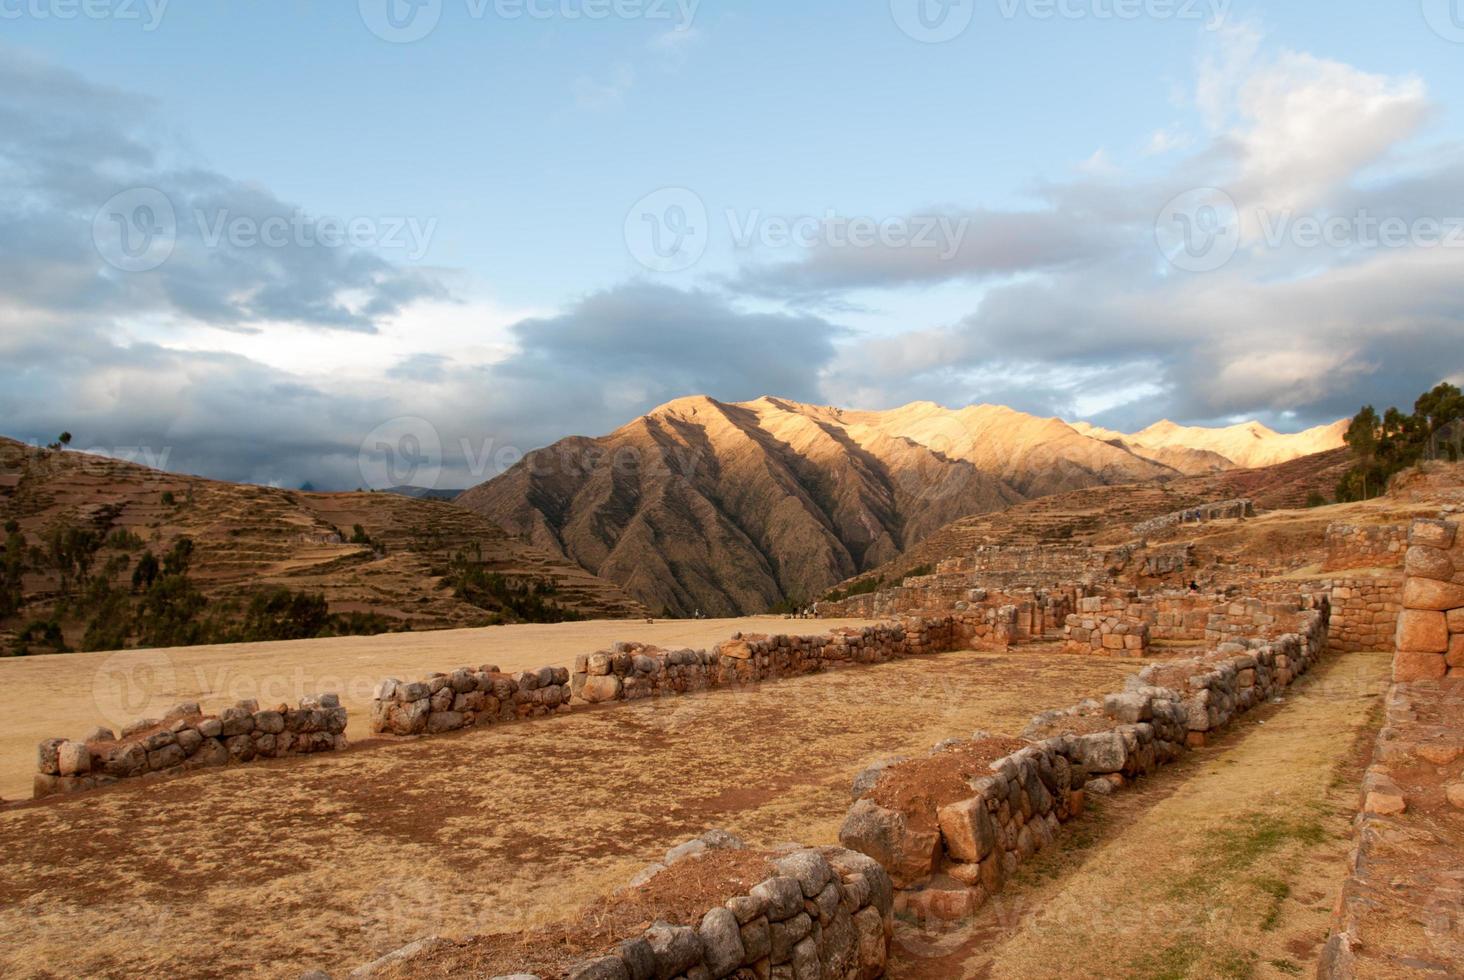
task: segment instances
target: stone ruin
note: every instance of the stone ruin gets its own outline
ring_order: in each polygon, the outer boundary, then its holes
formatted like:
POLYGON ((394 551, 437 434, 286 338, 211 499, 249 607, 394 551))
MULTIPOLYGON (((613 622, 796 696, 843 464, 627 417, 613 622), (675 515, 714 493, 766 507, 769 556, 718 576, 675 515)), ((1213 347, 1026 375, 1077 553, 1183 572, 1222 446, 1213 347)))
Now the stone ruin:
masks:
POLYGON ((1133 526, 1133 533, 1140 538, 1146 538, 1183 525, 1206 523, 1219 520, 1236 520, 1254 517, 1256 512, 1253 501, 1246 498, 1199 505, 1145 521, 1133 526))
POLYGON ((569 671, 565 668, 545 667, 511 676, 501 672, 496 666, 485 665, 477 669, 462 667, 450 674, 434 673, 423 681, 409 683, 389 678, 375 688, 370 727, 373 733, 405 736, 440 733, 480 725, 490 725, 570 711, 569 671))
POLYGON ((39 743, 34 798, 85 791, 136 778, 152 778, 204 768, 345 749, 347 713, 335 693, 303 698, 295 709, 284 704, 262 711, 254 700, 242 701, 215 716, 204 715, 197 703, 183 703, 170 710, 163 719, 145 719, 130 724, 118 734, 101 728, 81 740, 51 739, 39 743))

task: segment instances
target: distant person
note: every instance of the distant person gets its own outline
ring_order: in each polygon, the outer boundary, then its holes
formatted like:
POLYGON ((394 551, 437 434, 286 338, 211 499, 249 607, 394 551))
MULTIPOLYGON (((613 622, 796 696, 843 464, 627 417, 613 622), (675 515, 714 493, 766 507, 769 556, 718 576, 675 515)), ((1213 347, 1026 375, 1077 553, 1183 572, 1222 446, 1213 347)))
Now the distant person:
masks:
POLYGON ((1192 580, 1189 584, 1188 589, 1191 594, 1200 594, 1201 589, 1197 581, 1192 580))

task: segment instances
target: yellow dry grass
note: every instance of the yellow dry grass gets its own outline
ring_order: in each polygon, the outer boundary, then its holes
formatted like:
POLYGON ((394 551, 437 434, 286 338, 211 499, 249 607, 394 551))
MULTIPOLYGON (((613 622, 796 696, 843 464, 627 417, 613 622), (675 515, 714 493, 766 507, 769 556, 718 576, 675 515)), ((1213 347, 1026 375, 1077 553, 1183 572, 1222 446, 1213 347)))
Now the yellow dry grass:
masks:
POLYGON ((1385 654, 1355 654, 1329 663, 1294 687, 1284 706, 1267 706, 1221 743, 1194 754, 1136 788, 1101 802, 1060 837, 1061 844, 1031 864, 970 922, 942 930, 903 925, 897 932, 897 978, 1132 978, 1138 980, 1312 977, 1344 874, 1362 760, 1377 726, 1391 658, 1385 654))
POLYGON ((99 725, 115 730, 143 717, 158 717, 177 702, 195 701, 214 712, 241 699, 254 698, 264 705, 298 701, 301 696, 334 691, 350 711, 350 738, 368 737, 370 699, 376 683, 390 675, 413 681, 432 672, 493 663, 506 671, 570 665, 576 655, 601 649, 616 641, 638 641, 670 648, 707 648, 737 631, 819 633, 838 626, 869 624, 855 620, 787 621, 778 616, 694 621, 598 621, 543 625, 525 625, 288 642, 259 643, 0 659, 0 688, 6 692, 7 717, 0 735, 0 798, 29 798, 38 741, 54 737, 81 738, 99 725))
POLYGON ((940 739, 981 729, 1016 732, 1035 711, 1122 687, 1122 678, 1145 662, 1084 659, 1037 651, 954 653, 777 682, 756 688, 613 706, 519 725, 208 772, 0 813, 0 976, 296 976, 308 969, 336 974, 427 934, 467 935, 561 917, 616 886, 668 848, 711 827, 724 827, 752 843, 833 842, 849 800, 850 779, 865 763, 890 754, 921 752, 940 739))

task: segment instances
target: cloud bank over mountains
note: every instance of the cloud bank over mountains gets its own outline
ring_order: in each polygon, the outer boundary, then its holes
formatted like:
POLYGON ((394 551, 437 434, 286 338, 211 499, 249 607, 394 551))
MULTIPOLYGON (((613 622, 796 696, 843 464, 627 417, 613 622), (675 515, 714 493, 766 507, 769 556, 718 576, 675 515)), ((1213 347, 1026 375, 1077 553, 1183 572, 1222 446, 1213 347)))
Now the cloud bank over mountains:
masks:
POLYGON ((1102 166, 1074 167, 1072 178, 1028 187, 1031 207, 993 209, 976 200, 920 213, 964 230, 950 249, 815 244, 780 262, 746 257, 734 267, 665 278, 651 273, 576 295, 571 267, 558 309, 514 311, 493 305, 491 272, 429 266, 431 226, 393 228, 395 215, 337 222, 194 160, 171 135, 158 105, 12 50, 0 65, 0 409, 6 435, 45 440, 67 427, 84 447, 166 449, 169 466, 223 478, 335 488, 360 486, 360 443, 386 421, 405 416, 429 421, 445 450, 442 486, 468 486, 523 452, 572 433, 601 434, 656 405, 689 393, 740 402, 764 395, 877 409, 919 400, 996 403, 1133 430, 1164 416, 1191 424, 1253 416, 1291 430, 1335 420, 1367 401, 1403 403, 1438 380, 1464 375, 1464 147, 1427 141, 1436 107, 1424 83, 1270 46, 1256 31, 1232 27, 1207 42, 1176 122, 1159 118, 1145 147, 1099 147, 1102 166), (942 319, 876 332, 851 328, 848 310, 884 306, 933 288, 970 299, 942 319), (1193 214, 1201 259, 1170 262, 1156 242, 1156 222, 1171 202, 1204 187, 1220 190, 1221 209, 1193 214), (127 272, 129 238, 158 232, 167 217, 127 196, 136 187, 160 192, 173 212, 166 257, 154 269, 127 272))

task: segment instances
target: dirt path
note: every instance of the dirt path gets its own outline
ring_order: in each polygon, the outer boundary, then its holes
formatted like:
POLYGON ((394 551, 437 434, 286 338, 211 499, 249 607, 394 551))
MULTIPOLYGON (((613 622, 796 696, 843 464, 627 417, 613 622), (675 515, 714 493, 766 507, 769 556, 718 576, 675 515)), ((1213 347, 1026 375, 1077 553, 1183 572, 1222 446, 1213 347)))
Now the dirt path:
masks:
POLYGON ((671 648, 706 648, 738 631, 820 633, 841 625, 868 625, 862 620, 787 621, 779 617, 751 617, 739 619, 691 621, 598 621, 279 642, 0 659, 0 688, 6 692, 6 717, 0 729, 0 798, 30 798, 37 742, 50 737, 80 738, 100 725, 116 730, 142 717, 158 717, 180 701, 196 701, 212 712, 249 697, 267 706, 326 691, 338 693, 351 714, 350 738, 368 737, 369 701, 376 684, 388 676, 412 679, 462 666, 496 665, 507 671, 570 665, 576 655, 601 649, 616 641, 639 641, 671 648))
POLYGON ((867 762, 891 754, 923 751, 941 739, 979 729, 1016 732, 1036 710, 1121 688, 1124 675, 1145 665, 1017 650, 1011 654, 953 653, 778 682, 750 690, 628 704, 503 728, 197 774, 155 784, 124 787, 0 814, 0 976, 290 976, 321 968, 335 975, 427 934, 470 935, 562 916, 614 887, 672 846, 711 827, 724 827, 754 844, 834 841, 848 803, 850 779, 867 762))
POLYGON ((1267 706, 1246 720, 1223 742, 1198 752, 1143 784, 1102 802, 1060 838, 1060 845, 1019 871, 1015 880, 971 922, 938 934, 902 924, 897 934, 897 980, 1102 977, 1154 980, 1312 976, 1344 874, 1361 770, 1381 717, 1381 697, 1392 658, 1379 654, 1354 654, 1328 663, 1293 689, 1284 706, 1267 706))

